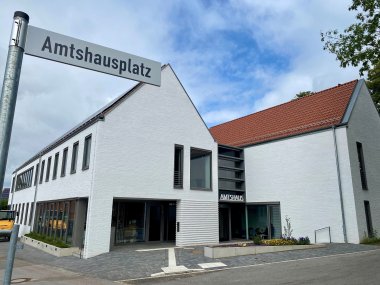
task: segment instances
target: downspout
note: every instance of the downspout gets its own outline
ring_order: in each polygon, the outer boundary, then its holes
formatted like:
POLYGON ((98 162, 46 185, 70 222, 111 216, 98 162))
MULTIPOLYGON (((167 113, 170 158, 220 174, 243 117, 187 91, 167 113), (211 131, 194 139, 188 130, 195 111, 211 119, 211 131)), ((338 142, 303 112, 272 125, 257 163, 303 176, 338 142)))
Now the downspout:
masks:
POLYGON ((39 182, 40 171, 41 167, 41 163, 42 153, 40 153, 39 158, 38 165, 37 174, 35 174, 35 190, 33 204, 33 212, 32 216, 31 221, 28 222, 31 224, 30 229, 31 233, 34 229, 34 224, 35 226, 34 220, 35 222, 36 205, 37 194, 39 182))
POLYGON ((337 144, 336 135, 336 127, 334 126, 332 127, 334 142, 335 153, 336 163, 337 175, 338 179, 339 195, 341 207, 342 221, 342 225, 344 238, 344 242, 347 243, 346 223, 345 220, 344 205, 343 200, 342 187, 340 171, 340 167, 339 160, 337 144))

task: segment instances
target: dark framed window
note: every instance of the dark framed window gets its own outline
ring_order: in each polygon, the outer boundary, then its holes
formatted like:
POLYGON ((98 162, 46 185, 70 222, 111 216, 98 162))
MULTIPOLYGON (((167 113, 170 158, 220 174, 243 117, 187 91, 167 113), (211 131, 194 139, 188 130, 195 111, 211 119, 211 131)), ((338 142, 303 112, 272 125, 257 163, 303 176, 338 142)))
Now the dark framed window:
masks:
POLYGON ((75 142, 73 145, 72 153, 71 168, 71 174, 72 174, 76 173, 77 161, 78 154, 79 142, 75 142))
POLYGON ((175 145, 174 156, 174 188, 183 188, 183 155, 184 147, 181 145, 175 145))
POLYGON ((83 159, 82 166, 82 170, 85 170, 89 168, 90 161, 91 145, 92 136, 90 135, 86 137, 84 143, 83 159))
POLYGON ((18 191, 23 189, 28 188, 32 186, 33 173, 34 167, 32 167, 17 175, 16 180, 16 184, 15 191, 18 191))
POLYGON ((35 169, 34 185, 35 187, 37 184, 38 178, 39 164, 38 162, 35 169))
POLYGON ((58 165, 59 157, 59 153, 58 151, 55 155, 54 161, 53 172, 53 176, 52 178, 53 180, 57 178, 58 165))
POLYGON ((371 216, 370 205, 369 201, 364 201, 365 214, 367 227, 368 237, 374 237, 374 233, 373 229, 372 220, 371 216))
POLYGON ((42 184, 43 180, 44 168, 45 164, 45 160, 44 159, 41 163, 41 167, 40 176, 39 183, 42 184))
POLYGON ((63 151, 62 161, 61 170, 61 177, 64 177, 66 173, 67 157, 68 152, 68 148, 66 147, 63 151))
POLYGON ((359 164, 359 168, 361 180, 362 188, 364 190, 368 190, 368 188, 366 174, 364 159, 363 150, 362 144, 360 142, 356 142, 357 148, 358 158, 359 164))
POLYGON ((191 148, 190 161, 190 189, 210 190, 212 181, 211 168, 211 157, 212 159, 211 151, 194 148, 191 148))
POLYGON ((47 163, 46 175, 46 179, 45 179, 47 183, 49 180, 50 173, 51 161, 52 157, 49 157, 47 163))

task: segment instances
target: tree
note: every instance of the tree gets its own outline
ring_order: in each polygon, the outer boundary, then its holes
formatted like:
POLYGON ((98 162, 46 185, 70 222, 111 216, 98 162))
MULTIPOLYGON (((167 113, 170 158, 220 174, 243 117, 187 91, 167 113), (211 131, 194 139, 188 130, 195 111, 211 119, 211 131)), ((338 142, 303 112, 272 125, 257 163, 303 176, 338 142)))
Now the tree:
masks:
POLYGON ((358 11, 356 16, 357 22, 345 29, 343 33, 339 33, 338 30, 331 30, 321 34, 321 41, 325 43, 323 49, 335 54, 340 63, 341 67, 345 67, 351 65, 356 67, 360 65, 360 75, 374 67, 379 60, 380 62, 380 0, 353 0, 352 4, 349 8, 350 11, 358 11))
POLYGON ((373 69, 369 70, 368 75, 368 79, 366 83, 371 93, 372 98, 379 113, 380 113, 380 60, 374 67, 373 69))
POLYGON ((293 100, 305 97, 313 94, 313 92, 309 91, 302 91, 298 93, 297 93, 293 100))

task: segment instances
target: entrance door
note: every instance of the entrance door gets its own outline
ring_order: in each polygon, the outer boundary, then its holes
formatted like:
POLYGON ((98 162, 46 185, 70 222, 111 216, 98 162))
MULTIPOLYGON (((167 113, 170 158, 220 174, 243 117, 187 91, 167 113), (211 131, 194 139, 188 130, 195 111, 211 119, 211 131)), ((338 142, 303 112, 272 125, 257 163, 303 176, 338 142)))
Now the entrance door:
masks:
POLYGON ((162 212, 161 209, 161 205, 152 205, 150 206, 149 221, 149 241, 160 241, 161 239, 161 216, 162 212))
POLYGON ((219 211, 219 237, 220 241, 226 241, 230 240, 230 213, 229 215, 230 209, 228 208, 221 208, 220 206, 219 211))

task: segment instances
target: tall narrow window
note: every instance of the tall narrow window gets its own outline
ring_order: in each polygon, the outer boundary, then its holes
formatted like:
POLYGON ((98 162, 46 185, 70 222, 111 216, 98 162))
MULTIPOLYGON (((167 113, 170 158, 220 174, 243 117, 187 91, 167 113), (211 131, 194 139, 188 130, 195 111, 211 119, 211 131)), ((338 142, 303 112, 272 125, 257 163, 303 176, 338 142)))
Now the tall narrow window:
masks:
POLYGON ((39 163, 37 163, 35 171, 34 184, 35 187, 37 185, 38 175, 39 167, 39 163))
POLYGON ((68 148, 65 148, 63 151, 62 161, 61 170, 61 177, 64 177, 66 173, 67 157, 68 152, 68 148))
POLYGON ((52 178, 53 180, 56 179, 57 175, 58 166, 59 156, 59 152, 55 154, 54 164, 53 169, 53 176, 52 178))
POLYGON ((75 142, 73 145, 72 155, 71 166, 71 174, 75 173, 76 172, 77 162, 78 152, 79 142, 75 142))
POLYGON ((49 180, 50 172, 51 161, 52 157, 49 157, 47 162, 46 177, 46 182, 50 181, 49 180))
POLYGON ((211 151, 208 151, 199 149, 191 148, 190 174, 190 185, 191 189, 196 189, 207 190, 211 189, 211 151))
POLYGON ((89 167, 90 162, 91 144, 91 135, 90 135, 86 137, 84 143, 84 148, 83 157, 82 170, 88 169, 89 167))
POLYGON ((43 181, 43 176, 44 172, 45 160, 43 160, 41 164, 40 178, 39 181, 40 185, 43 181))
POLYGON ((364 190, 368 190, 368 188, 366 174, 364 159, 363 150, 362 144, 360 142, 356 142, 357 148, 358 158, 359 162, 359 166, 361 181, 363 191, 364 190))
POLYGON ((175 145, 174 162, 174 188, 183 188, 183 146, 181 145, 175 145))
POLYGON ((367 227, 368 237, 373 237, 374 235, 373 227, 372 222, 370 207, 369 201, 364 201, 365 214, 367 227))

